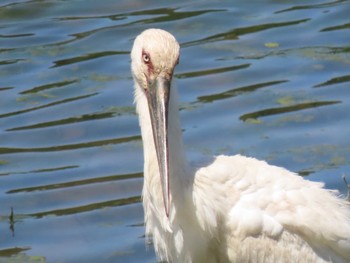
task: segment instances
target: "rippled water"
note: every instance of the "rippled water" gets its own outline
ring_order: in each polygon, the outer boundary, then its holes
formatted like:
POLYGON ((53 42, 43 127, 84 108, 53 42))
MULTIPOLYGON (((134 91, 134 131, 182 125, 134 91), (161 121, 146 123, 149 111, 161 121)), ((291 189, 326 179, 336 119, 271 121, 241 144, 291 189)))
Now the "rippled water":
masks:
POLYGON ((341 175, 350 175, 349 113, 350 109, 350 1, 167 1, 159 2, 155 1, 31 0, 3 0, 0 4, 0 262, 156 262, 153 251, 145 246, 142 208, 140 200, 143 161, 139 127, 134 107, 129 53, 134 37, 146 28, 157 27, 169 30, 177 37, 182 47, 181 61, 176 71, 175 84, 180 91, 182 124, 189 157, 193 162, 214 154, 229 154, 242 153, 288 168, 311 180, 324 181, 327 187, 347 193, 341 175))

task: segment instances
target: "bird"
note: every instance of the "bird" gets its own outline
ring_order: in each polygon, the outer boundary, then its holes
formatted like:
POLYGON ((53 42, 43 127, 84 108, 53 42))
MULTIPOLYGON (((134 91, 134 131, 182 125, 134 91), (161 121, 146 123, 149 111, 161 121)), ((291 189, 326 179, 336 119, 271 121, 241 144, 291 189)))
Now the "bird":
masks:
POLYGON ((134 82, 134 100, 139 120, 143 145, 144 163, 144 180, 142 192, 146 238, 154 247, 158 260, 173 263, 227 263, 238 262, 267 263, 278 262, 319 263, 324 262, 341 263, 350 262, 350 204, 335 190, 325 189, 323 183, 310 181, 284 168, 271 165, 264 161, 238 154, 231 156, 221 155, 215 156, 203 166, 190 164, 186 156, 182 135, 178 104, 178 94, 176 88, 171 85, 175 68, 180 58, 180 45, 172 34, 162 29, 151 28, 143 31, 135 38, 131 53, 131 70, 134 82))

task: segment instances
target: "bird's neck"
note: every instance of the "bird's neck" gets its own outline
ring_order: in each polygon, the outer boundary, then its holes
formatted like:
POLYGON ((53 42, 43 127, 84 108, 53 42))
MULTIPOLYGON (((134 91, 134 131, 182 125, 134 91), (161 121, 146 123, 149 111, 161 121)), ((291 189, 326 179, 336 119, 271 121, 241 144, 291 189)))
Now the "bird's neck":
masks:
MULTIPOLYGON (((186 197, 186 186, 189 185, 188 180, 188 165, 184 150, 178 107, 177 92, 174 86, 171 90, 168 113, 168 134, 169 156, 169 187, 172 205, 183 202, 186 197)), ((154 144, 152 127, 148 107, 147 99, 142 89, 141 89, 136 82, 135 93, 135 100, 140 123, 144 150, 144 184, 143 195, 149 195, 155 206, 164 206, 161 193, 162 191, 156 152, 154 144), (154 197, 159 197, 158 199, 154 197)))

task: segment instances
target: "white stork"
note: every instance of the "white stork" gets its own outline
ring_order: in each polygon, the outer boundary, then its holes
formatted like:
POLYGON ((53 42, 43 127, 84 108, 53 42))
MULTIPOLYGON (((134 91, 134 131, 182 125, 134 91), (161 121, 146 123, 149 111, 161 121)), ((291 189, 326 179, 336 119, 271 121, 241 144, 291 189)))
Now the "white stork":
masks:
POLYGON ((135 100, 140 123, 144 150, 144 174, 143 203, 145 215, 146 235, 152 237, 156 253, 160 260, 183 263, 262 262, 296 262, 300 263, 324 262, 343 263, 350 262, 350 211, 348 202, 338 197, 334 191, 323 189, 323 184, 309 181, 283 168, 270 165, 263 161, 239 155, 215 157, 212 163, 204 167, 191 167, 186 160, 178 111, 178 102, 177 93, 171 82, 175 66, 179 63, 179 45, 173 35, 161 29, 148 29, 140 34, 135 40, 131 53, 131 65, 135 86, 135 100))

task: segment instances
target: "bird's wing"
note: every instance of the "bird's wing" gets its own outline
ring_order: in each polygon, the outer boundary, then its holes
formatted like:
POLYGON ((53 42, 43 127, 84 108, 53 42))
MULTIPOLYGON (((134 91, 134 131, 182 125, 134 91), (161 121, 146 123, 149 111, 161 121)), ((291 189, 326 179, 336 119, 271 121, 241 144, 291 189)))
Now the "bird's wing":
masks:
POLYGON ((283 232, 293 233, 312 246, 321 249, 325 248, 350 261, 350 211, 349 204, 344 200, 337 197, 335 192, 323 189, 322 184, 308 181, 282 168, 270 165, 263 161, 238 155, 234 156, 219 156, 212 164, 199 170, 196 175, 194 200, 197 204, 197 216, 201 216, 203 226, 214 232, 221 220, 225 221, 226 227, 232 236, 242 239, 255 236, 262 236, 277 240, 283 232), (212 191, 212 198, 206 198, 212 191))

